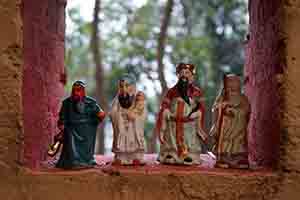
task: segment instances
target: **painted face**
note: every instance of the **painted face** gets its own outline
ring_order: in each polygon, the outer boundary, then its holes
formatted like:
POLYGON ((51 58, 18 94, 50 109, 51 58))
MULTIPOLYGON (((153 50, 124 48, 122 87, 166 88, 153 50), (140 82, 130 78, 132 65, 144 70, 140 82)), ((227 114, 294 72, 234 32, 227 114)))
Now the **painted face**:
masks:
POLYGON ((226 80, 226 84, 225 91, 228 96, 236 96, 241 94, 241 87, 240 80, 237 78, 233 79, 228 79, 226 80))
POLYGON ((193 76, 192 72, 187 68, 185 68, 179 71, 181 72, 178 73, 179 79, 181 79, 187 81, 192 82, 194 77, 193 76))
POLYGON ((122 80, 120 81, 119 82, 119 89, 118 96, 119 102, 121 106, 122 107, 127 109, 133 104, 135 92, 135 86, 133 85, 131 85, 127 82, 123 80, 122 80))
POLYGON ((135 86, 133 85, 131 85, 127 82, 123 80, 122 80, 120 81, 119 82, 119 95, 128 95, 126 94, 130 95, 134 95, 135 91, 135 86))
POLYGON ((76 86, 73 86, 72 91, 72 99, 76 101, 78 101, 82 100, 85 95, 85 91, 83 87, 78 85, 74 85, 76 86))

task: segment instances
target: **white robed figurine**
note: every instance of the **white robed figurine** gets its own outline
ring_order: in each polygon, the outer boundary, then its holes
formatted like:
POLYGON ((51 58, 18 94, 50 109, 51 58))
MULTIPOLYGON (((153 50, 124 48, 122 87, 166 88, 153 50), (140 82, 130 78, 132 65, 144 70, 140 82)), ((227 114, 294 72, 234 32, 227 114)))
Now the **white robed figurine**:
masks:
POLYGON ((118 85, 118 93, 113 102, 110 116, 112 121, 113 129, 113 146, 112 150, 115 155, 114 159, 113 164, 128 165, 137 165, 144 164, 144 152, 145 148, 144 133, 144 126, 146 115, 145 97, 143 92, 136 92, 135 79, 133 76, 126 74, 119 80, 118 85))

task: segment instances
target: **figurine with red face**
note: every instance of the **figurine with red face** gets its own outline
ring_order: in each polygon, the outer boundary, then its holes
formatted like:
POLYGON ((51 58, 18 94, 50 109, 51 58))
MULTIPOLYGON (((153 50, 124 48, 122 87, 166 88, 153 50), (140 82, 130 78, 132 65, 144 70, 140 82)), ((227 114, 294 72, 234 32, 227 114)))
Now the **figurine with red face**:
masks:
POLYGON ((135 77, 129 74, 124 74, 121 78, 118 83, 118 93, 113 102, 112 106, 111 115, 111 119, 113 127, 113 146, 112 150, 115 155, 114 159, 113 164, 118 165, 140 165, 144 164, 144 152, 145 148, 144 139, 144 125, 147 113, 145 103, 145 97, 144 93, 140 91, 136 92, 136 84, 135 77))
POLYGON ((215 116, 212 129, 211 130, 210 135, 215 138, 215 144, 213 150, 217 157, 216 167, 225 168, 248 168, 249 166, 248 162, 247 143, 247 128, 250 115, 250 105, 248 100, 246 96, 241 93, 241 84, 240 77, 233 74, 228 75, 224 76, 224 87, 219 95, 216 99, 212 110, 215 116))
POLYGON ((200 153, 203 153, 206 146, 207 139, 207 135, 204 131, 203 127, 204 117, 204 112, 203 93, 201 89, 194 84, 195 66, 191 64, 180 63, 176 68, 176 72, 178 79, 178 81, 175 86, 168 90, 162 101, 156 124, 156 132, 159 136, 160 142, 160 151, 158 160, 164 164, 182 164, 186 165, 201 164, 200 153))
POLYGON ((63 145, 62 151, 56 167, 65 169, 80 168, 91 167, 97 164, 94 159, 94 153, 96 134, 97 127, 100 122, 104 120, 105 114, 101 109, 94 99, 86 95, 85 90, 85 86, 84 82, 80 81, 76 81, 72 87, 72 92, 71 96, 65 99, 62 103, 61 109, 59 113, 59 117, 58 126, 61 131, 60 137, 56 136, 57 140, 61 141, 63 145))

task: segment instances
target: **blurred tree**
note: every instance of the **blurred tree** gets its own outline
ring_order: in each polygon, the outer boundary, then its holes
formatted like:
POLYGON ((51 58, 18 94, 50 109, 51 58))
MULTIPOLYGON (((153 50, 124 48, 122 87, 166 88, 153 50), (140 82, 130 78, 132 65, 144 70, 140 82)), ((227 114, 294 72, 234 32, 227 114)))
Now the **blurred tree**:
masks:
MULTIPOLYGON (((100 105, 105 112, 108 112, 108 103, 105 92, 106 91, 106 87, 105 74, 102 62, 102 53, 101 41, 100 32, 99 28, 100 20, 99 16, 101 8, 101 1, 99 0, 95 0, 93 19, 92 26, 91 47, 92 52, 93 54, 93 58, 96 70, 95 71, 95 83, 96 81, 95 94, 96 99, 100 104, 100 105)), ((103 124, 102 122, 98 130, 96 148, 96 153, 103 154, 104 154, 105 150, 105 129, 104 131, 105 124, 105 120, 103 124)))
POLYGON ((159 99, 164 88, 175 83, 175 65, 180 62, 189 62, 197 65, 197 73, 196 82, 204 89, 207 108, 207 125, 209 125, 210 115, 209 108, 215 98, 220 82, 223 73, 231 72, 242 73, 243 61, 243 50, 242 41, 247 29, 245 13, 247 13, 246 1, 242 0, 171 0, 150 0, 138 5, 136 1, 110 0, 101 0, 101 12, 96 15, 96 0, 95 2, 94 19, 92 23, 88 22, 80 16, 79 9, 70 9, 69 14, 76 28, 67 38, 67 54, 68 77, 72 80, 80 78, 88 80, 91 89, 90 93, 94 95, 100 91, 104 92, 99 97, 105 97, 106 103, 100 103, 106 110, 116 93, 116 83, 121 74, 127 72, 135 74, 137 78, 139 89, 146 91, 149 113, 145 131, 146 140, 149 151, 154 151, 155 147, 152 130, 155 122, 155 114, 158 109, 159 99), (102 84, 94 80, 96 69, 102 69, 105 73, 101 72, 101 78, 95 80, 106 83, 102 84), (89 40, 92 36, 92 41, 90 50, 89 40), (96 60, 101 68, 95 67, 96 60), (96 37, 99 42, 94 42, 96 37), (94 56, 99 54, 99 58, 94 56), (103 89, 98 89, 99 85, 103 89))
MULTIPOLYGON (((183 60, 196 64, 197 68, 197 83, 201 85, 205 92, 207 108, 210 108, 219 89, 221 77, 225 73, 233 73, 242 74, 244 58, 243 51, 243 39, 246 34, 247 28, 246 16, 247 10, 246 1, 242 0, 205 0, 201 1, 193 0, 188 1, 180 0, 181 8, 183 21, 177 20, 173 26, 181 27, 185 27, 185 31, 177 31, 176 37, 170 38, 173 48, 179 50, 174 50, 170 56, 173 63, 183 60)), ((210 112, 207 112, 206 123, 208 127, 210 124, 210 112)))
POLYGON ((158 38, 157 52, 158 76, 160 82, 161 88, 161 93, 164 94, 168 88, 165 76, 163 59, 165 51, 165 43, 168 36, 167 33, 169 24, 170 24, 171 19, 171 15, 173 8, 174 1, 172 0, 168 0, 166 3, 166 4, 161 22, 160 28, 160 32, 158 38))
MULTIPOLYGON (((73 82, 78 79, 82 79, 91 82, 90 79, 94 79, 93 74, 94 73, 93 68, 91 64, 90 54, 88 42, 90 38, 91 24, 86 22, 80 15, 80 10, 77 8, 72 8, 68 10, 68 15, 71 22, 72 22, 73 28, 70 32, 66 34, 66 58, 65 60, 67 68, 67 76, 68 80, 66 88, 69 92, 73 82)), ((91 94, 92 90, 88 86, 88 93, 91 94)))

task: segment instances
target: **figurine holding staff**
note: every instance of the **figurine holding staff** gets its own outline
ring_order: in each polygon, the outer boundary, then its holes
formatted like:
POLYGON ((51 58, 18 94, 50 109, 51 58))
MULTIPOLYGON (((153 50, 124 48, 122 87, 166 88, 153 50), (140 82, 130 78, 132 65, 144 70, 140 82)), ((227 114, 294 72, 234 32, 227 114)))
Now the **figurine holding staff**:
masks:
POLYGON ((249 166, 248 162, 247 143, 247 129, 250 113, 250 105, 248 100, 246 96, 241 93, 241 86, 240 77, 233 74, 228 75, 224 76, 224 87, 221 92, 219 96, 217 97, 213 106, 212 111, 215 117, 212 128, 210 134, 215 140, 213 151, 217 158, 216 167, 225 168, 248 168, 249 166))

